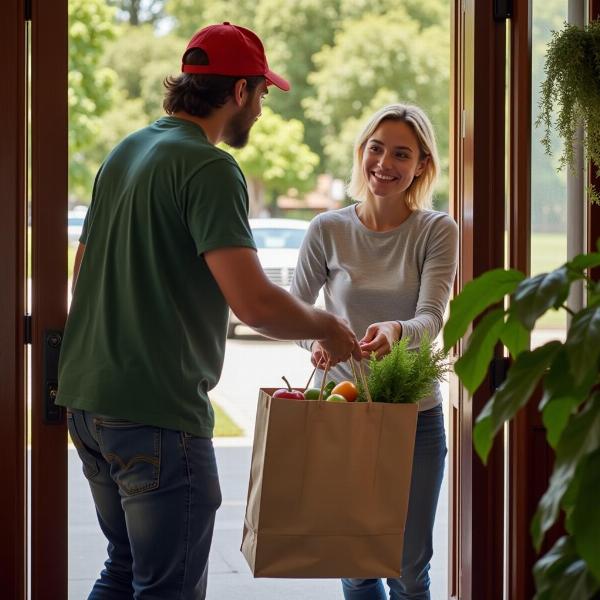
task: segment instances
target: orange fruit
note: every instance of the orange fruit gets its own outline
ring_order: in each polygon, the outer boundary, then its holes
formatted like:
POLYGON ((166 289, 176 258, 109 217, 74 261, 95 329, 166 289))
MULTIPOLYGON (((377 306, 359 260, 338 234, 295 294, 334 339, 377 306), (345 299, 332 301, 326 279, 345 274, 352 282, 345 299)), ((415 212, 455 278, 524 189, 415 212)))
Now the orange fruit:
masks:
POLYGON ((354 383, 350 381, 342 381, 336 385, 333 389, 331 393, 334 394, 339 394, 345 397, 348 402, 354 402, 358 395, 358 391, 354 383))

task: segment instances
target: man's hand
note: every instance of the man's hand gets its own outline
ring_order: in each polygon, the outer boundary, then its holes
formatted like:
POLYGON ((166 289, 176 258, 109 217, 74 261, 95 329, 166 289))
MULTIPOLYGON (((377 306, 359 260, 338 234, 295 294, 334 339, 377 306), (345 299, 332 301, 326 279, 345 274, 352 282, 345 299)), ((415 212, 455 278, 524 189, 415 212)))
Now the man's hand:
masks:
POLYGON ((313 353, 318 349, 319 353, 319 357, 314 359, 325 364, 328 360, 332 366, 349 359, 351 355, 358 360, 362 359, 359 345, 355 335, 345 320, 330 314, 325 313, 331 320, 330 334, 321 340, 317 340, 313 346, 313 353))
POLYGON ((316 367, 320 369, 325 369, 327 363, 328 357, 326 353, 321 345, 318 341, 314 341, 311 348, 311 363, 316 367))
POLYGON ((399 340, 402 334, 402 326, 396 321, 389 321, 385 322, 372 323, 367 329, 365 335, 359 342, 363 358, 371 357, 371 353, 375 353, 376 358, 379 359, 389 353, 393 344, 399 340))

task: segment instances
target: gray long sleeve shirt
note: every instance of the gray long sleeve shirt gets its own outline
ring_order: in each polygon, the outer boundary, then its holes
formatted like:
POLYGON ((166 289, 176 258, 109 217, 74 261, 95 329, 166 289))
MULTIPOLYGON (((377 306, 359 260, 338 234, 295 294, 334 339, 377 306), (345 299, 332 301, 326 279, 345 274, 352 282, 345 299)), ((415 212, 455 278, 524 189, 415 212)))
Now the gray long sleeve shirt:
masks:
MULTIPOLYGON (((458 230, 456 223, 445 213, 427 210, 416 210, 398 227, 390 231, 378 232, 368 229, 358 218, 355 205, 323 213, 313 219, 303 242, 290 292, 312 305, 323 287, 326 310, 347 320, 358 338, 362 338, 371 323, 386 321, 399 321, 402 326, 402 336, 411 338, 411 347, 417 346, 425 332, 433 341, 442 328, 444 313, 451 291, 457 266, 458 230)), ((349 363, 341 363, 330 370, 330 375, 335 381, 354 380, 349 363)), ((432 394, 419 402, 419 410, 428 410, 442 401, 437 383, 432 394)), ((317 371, 315 383, 320 386, 323 371, 317 371)), ((302 347, 309 349, 311 340, 299 342, 302 347)))

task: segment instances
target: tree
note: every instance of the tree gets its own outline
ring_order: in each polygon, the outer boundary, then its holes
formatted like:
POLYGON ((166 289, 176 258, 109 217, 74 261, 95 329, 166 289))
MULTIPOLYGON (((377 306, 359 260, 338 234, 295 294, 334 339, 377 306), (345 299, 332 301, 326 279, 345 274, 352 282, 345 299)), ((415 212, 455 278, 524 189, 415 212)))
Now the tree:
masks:
POLYGON ((276 194, 286 192, 290 187, 302 191, 310 189, 314 183, 313 177, 314 171, 319 162, 318 156, 311 151, 303 141, 304 135, 303 124, 297 120, 285 120, 268 107, 264 105, 261 117, 251 131, 249 144, 241 150, 226 148, 238 161, 247 180, 250 198, 250 216, 258 216, 264 207, 273 203, 276 194))
POLYGON ((409 18, 417 22, 423 28, 439 25, 449 22, 450 16, 450 2, 446 0, 404 0, 400 3, 396 0, 340 0, 340 20, 354 20, 359 19, 368 14, 379 15, 389 15, 390 25, 400 24, 401 21, 395 21, 396 16, 394 12, 400 4, 409 18))
POLYGON ((445 26, 433 25, 424 28, 407 14, 404 8, 398 8, 385 15, 368 14, 357 20, 348 20, 336 35, 332 46, 326 46, 313 58, 318 69, 307 78, 317 92, 303 101, 307 116, 322 123, 325 131, 324 138, 326 166, 334 175, 346 179, 351 169, 351 145, 361 123, 375 110, 392 99, 419 105, 426 111, 435 128, 443 164, 447 166, 448 144, 449 50, 449 32, 445 26))
POLYGON ((166 6, 167 15, 175 21, 175 32, 182 37, 189 38, 198 30, 210 24, 219 23, 226 21, 249 28, 254 30, 256 9, 260 0, 169 0, 166 6))
POLYGON ((157 36, 151 26, 147 25, 136 27, 121 25, 118 38, 108 46, 105 54, 104 63, 118 74, 119 87, 128 99, 143 98, 143 110, 149 119, 158 118, 162 113, 163 87, 162 83, 166 76, 179 73, 183 53, 186 46, 186 41, 174 35, 157 36))
POLYGON ((105 5, 104 0, 69 0, 69 88, 68 92, 69 112, 69 152, 70 156, 69 177, 69 192, 85 202, 89 200, 96 169, 89 163, 89 153, 99 132, 101 116, 111 108, 115 99, 116 74, 112 69, 100 66, 105 46, 115 36, 115 28, 113 23, 114 9, 105 5))
POLYGON ((164 14, 164 9, 166 0, 107 0, 108 4, 118 9, 117 16, 120 20, 125 20, 132 26, 138 26, 144 23, 156 23, 164 14))
MULTIPOLYGON (((552 133, 552 144, 554 159, 547 156, 540 141, 543 135, 543 129, 534 126, 532 128, 531 160, 532 164, 531 198, 532 226, 533 231, 552 232, 564 232, 566 227, 566 171, 558 171, 559 163, 557 158, 560 153, 560 141, 556 133, 552 133)), ((544 75, 544 62, 547 49, 546 45, 550 39, 552 30, 560 30, 567 17, 567 8, 562 0, 547 0, 536 7, 536 16, 532 24, 532 120, 535 124, 539 114, 540 85, 544 75)))
POLYGON ((265 43, 270 66, 276 72, 280 73, 291 82, 291 90, 287 93, 274 93, 269 99, 269 103, 275 111, 286 117, 304 121, 306 142, 314 152, 323 157, 323 126, 318 120, 306 120, 302 100, 315 94, 314 86, 308 81, 308 75, 316 69, 312 58, 324 45, 332 43, 335 31, 339 24, 340 0, 261 0, 256 7, 256 31, 265 43))

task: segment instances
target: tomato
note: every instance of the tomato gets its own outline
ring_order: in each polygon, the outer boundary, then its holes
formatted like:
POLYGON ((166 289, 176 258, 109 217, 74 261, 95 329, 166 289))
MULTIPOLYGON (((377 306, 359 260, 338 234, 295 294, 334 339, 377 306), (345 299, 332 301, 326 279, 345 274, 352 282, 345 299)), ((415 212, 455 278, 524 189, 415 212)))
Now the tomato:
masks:
POLYGON ((342 381, 336 385, 333 389, 331 393, 336 394, 342 395, 349 402, 354 402, 358 395, 358 391, 354 383, 350 381, 342 381))

